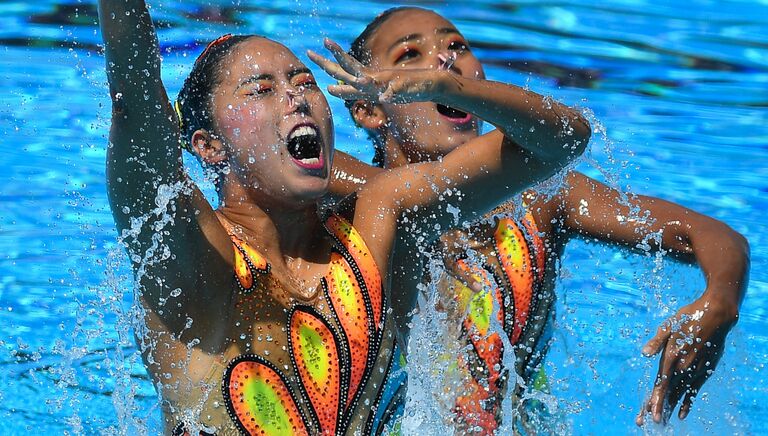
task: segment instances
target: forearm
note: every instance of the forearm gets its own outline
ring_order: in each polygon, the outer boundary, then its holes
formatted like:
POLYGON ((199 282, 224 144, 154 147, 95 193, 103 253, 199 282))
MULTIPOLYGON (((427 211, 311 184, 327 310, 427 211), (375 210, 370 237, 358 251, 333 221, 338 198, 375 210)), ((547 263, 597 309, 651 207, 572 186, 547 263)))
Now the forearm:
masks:
POLYGON ((687 262, 698 264, 706 277, 708 292, 729 301, 730 305, 737 308, 743 297, 749 266, 749 248, 746 240, 724 223, 676 204, 660 199, 641 195, 630 198, 628 203, 619 192, 576 172, 568 174, 568 181, 558 201, 559 214, 565 231, 569 234, 574 233, 632 248, 661 249, 687 262))
MULTIPOLYGON (((644 231, 640 231, 638 235, 661 234, 661 248, 689 262, 698 264, 707 282, 705 297, 715 298, 736 316, 745 292, 749 267, 749 247, 745 238, 722 222, 677 205, 661 200, 639 197, 645 205, 651 205, 649 227, 644 231)), ((640 243, 649 241, 645 238, 640 243)))
POLYGON ((105 45, 105 56, 107 67, 107 73, 113 95, 118 92, 122 92, 121 98, 127 102, 133 99, 143 98, 141 91, 147 92, 153 85, 152 80, 159 77, 160 69, 159 45, 154 27, 145 2, 141 0, 100 0, 99 5, 99 23, 105 45))
POLYGON ((440 161, 412 164, 389 172, 406 170, 392 177, 401 187, 398 192, 404 194, 397 203, 403 209, 417 212, 412 221, 421 223, 425 234, 439 233, 464 221, 475 221, 514 195, 536 183, 553 175, 560 168, 557 163, 532 157, 519 147, 507 145, 501 131, 495 131, 462 145, 449 153, 440 161))
POLYGON ((634 232, 639 236, 646 235, 640 243, 649 243, 647 235, 659 234, 662 249, 690 263, 697 263, 707 282, 705 296, 715 298, 720 302, 724 303, 736 314, 743 299, 747 284, 750 264, 749 245, 744 237, 722 222, 678 205, 662 200, 639 196, 641 210, 648 210, 651 219, 635 228, 634 232))
POLYGON ((685 238, 689 241, 690 248, 707 281, 707 289, 705 295, 716 298, 729 304, 734 310, 738 310, 744 296, 747 285, 750 264, 749 245, 745 238, 740 234, 721 222, 710 219, 706 219, 711 222, 690 226, 685 238))
POLYGON ((161 80, 159 46, 154 28, 145 2, 138 0, 101 0, 99 4, 99 23, 105 45, 106 68, 112 102, 112 123, 107 158, 108 191, 114 215, 119 227, 127 227, 131 217, 144 215, 156 207, 157 188, 162 184, 171 186, 183 179, 178 125, 161 80))
POLYGON ((439 92, 432 100, 469 112, 499 128, 506 136, 525 149, 543 158, 555 158, 565 155, 578 155, 586 146, 592 133, 588 122, 581 113, 552 99, 513 85, 488 80, 467 78, 450 72, 442 72, 443 76, 439 79, 442 85, 438 87, 439 92))

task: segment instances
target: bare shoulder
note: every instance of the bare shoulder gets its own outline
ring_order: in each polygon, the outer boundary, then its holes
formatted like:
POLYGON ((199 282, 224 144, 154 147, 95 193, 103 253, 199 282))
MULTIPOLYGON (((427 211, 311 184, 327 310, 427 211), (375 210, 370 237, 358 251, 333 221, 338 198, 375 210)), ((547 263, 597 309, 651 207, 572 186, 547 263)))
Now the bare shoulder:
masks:
POLYGON ((394 246, 400 209, 397 198, 396 180, 393 176, 397 174, 398 170, 386 171, 377 175, 356 192, 354 196, 354 205, 352 210, 347 204, 345 211, 352 220, 353 224, 364 240, 379 267, 382 277, 386 276, 388 270, 391 252, 394 246))

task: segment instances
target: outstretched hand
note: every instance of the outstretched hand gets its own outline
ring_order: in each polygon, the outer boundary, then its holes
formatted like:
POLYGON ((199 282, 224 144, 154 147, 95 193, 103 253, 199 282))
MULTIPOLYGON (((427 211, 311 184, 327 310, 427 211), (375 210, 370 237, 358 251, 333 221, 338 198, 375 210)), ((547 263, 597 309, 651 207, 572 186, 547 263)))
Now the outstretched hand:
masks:
POLYGON ((339 85, 331 85, 328 89, 329 93, 345 100, 362 100, 392 103, 408 103, 418 101, 429 101, 440 92, 441 75, 450 74, 443 70, 427 69, 397 69, 375 70, 364 65, 347 53, 335 42, 326 38, 324 42, 325 46, 333 55, 337 62, 328 59, 310 50, 307 53, 310 59, 324 70, 331 76, 339 81, 339 85))
POLYGON ((643 354, 649 357, 662 352, 654 387, 649 398, 645 403, 636 420, 637 425, 643 425, 646 414, 650 414, 653 421, 666 423, 679 402, 683 400, 678 413, 679 419, 684 419, 690 411, 693 402, 701 387, 713 372, 724 350, 726 336, 738 319, 738 309, 731 303, 710 297, 706 294, 691 304, 683 307, 672 317, 663 323, 653 338, 646 343, 642 350, 643 354))

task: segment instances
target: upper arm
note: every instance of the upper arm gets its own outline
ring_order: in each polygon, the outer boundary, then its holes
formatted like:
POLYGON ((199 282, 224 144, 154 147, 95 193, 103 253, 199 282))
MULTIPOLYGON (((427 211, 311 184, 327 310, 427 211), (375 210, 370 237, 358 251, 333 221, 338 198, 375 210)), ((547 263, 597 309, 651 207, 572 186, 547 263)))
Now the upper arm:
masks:
POLYGON ((514 143, 496 130, 471 141, 454 150, 439 161, 409 165, 395 169, 369 183, 376 187, 366 187, 387 197, 391 207, 398 211, 415 211, 425 223, 422 230, 428 238, 434 236, 447 228, 466 220, 475 220, 510 197, 528 187, 551 176, 563 166, 565 162, 541 160, 514 143))
POLYGON ((509 197, 537 182, 549 177, 562 167, 562 162, 544 161, 512 143, 500 131, 494 131, 466 143, 450 153, 440 161, 428 162, 407 165, 383 172, 367 182, 359 191, 356 213, 355 225, 367 239, 372 241, 371 249, 379 265, 387 265, 397 230, 421 242, 427 242, 449 228, 457 225, 463 221, 477 219, 509 197), (398 227, 398 220, 403 213, 408 216, 407 223, 401 220, 398 227))
MULTIPOLYGON (((208 282, 207 269, 199 274, 189 274, 190 269, 198 271, 199 260, 218 253, 212 263, 221 266, 231 261, 231 248, 227 235, 203 195, 184 173, 180 145, 180 129, 161 80, 159 48, 154 28, 144 0, 101 0, 99 4, 99 20, 105 47, 106 66, 113 106, 111 131, 107 155, 107 181, 110 204, 117 227, 123 232, 123 239, 136 269, 147 272, 154 267, 159 277, 150 277, 146 283, 163 278, 161 285, 144 286, 145 292, 161 294, 180 286, 186 291, 196 291, 200 283, 208 282)), ((156 296, 146 295, 151 300, 156 296)))
POLYGON ((337 150, 334 152, 333 167, 329 190, 330 194, 339 197, 344 197, 355 192, 369 180, 385 170, 380 168, 369 165, 343 152, 337 150))

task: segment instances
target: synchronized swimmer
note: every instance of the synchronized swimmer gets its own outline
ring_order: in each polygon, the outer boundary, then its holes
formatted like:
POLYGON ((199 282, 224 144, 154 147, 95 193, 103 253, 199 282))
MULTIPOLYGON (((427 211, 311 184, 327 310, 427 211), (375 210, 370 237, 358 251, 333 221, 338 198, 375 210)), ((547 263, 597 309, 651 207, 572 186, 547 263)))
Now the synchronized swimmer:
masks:
POLYGON ((166 434, 379 434, 393 427, 400 409, 404 382, 392 376, 406 348, 418 284, 423 280, 422 240, 435 241, 432 250, 446 259, 447 275, 433 278, 450 304, 446 307, 475 353, 457 365, 468 387, 455 398, 455 428, 458 433, 493 434, 501 421, 500 400, 506 396, 520 398, 525 385, 510 385, 510 370, 522 375, 526 385, 540 373, 556 274, 555 263, 569 237, 582 234, 630 246, 654 231, 664 234, 659 247, 699 264, 708 279, 703 296, 677 313, 680 332, 663 326, 642 352, 662 355, 657 382, 637 422, 648 412, 661 422, 665 400, 674 407, 682 398, 681 419, 722 353, 725 337, 737 319, 749 265, 747 241, 722 223, 662 200, 638 196, 637 205, 655 218, 644 223, 616 219, 630 213, 613 190, 578 173, 568 173, 565 187, 550 199, 525 190, 559 172, 585 151, 592 131, 584 117, 574 109, 514 85, 490 81, 459 30, 442 16, 420 8, 397 8, 384 12, 366 28, 347 53, 333 41, 325 41, 334 61, 310 51, 309 58, 341 83, 329 87, 329 93, 346 100, 354 120, 372 136, 380 169, 334 151, 333 121, 328 103, 310 71, 287 47, 263 37, 225 35, 211 42, 196 61, 174 104, 162 84, 159 44, 147 6, 143 0, 99 0, 99 11, 113 110, 107 162, 108 194, 118 230, 130 229, 139 217, 149 221, 124 242, 132 260, 146 329, 136 335, 147 368, 160 395, 166 434), (214 176, 220 206, 214 210, 184 171, 181 148, 187 148, 214 176), (506 339, 487 328, 495 298, 506 339), (157 195, 170 189, 176 195, 159 211, 157 195), (504 352, 515 352, 515 369, 499 365, 504 352), (694 333, 702 341, 680 345, 677 336, 694 333), (457 219, 479 224, 446 232, 457 219), (341 198, 331 210, 321 208, 329 194, 341 198), (480 136, 480 119, 498 129, 480 136), (469 249, 482 254, 481 260, 467 255, 469 249), (587 214, 579 211, 583 201, 590 205, 587 214), (450 192, 450 206, 441 199, 450 192), (172 295, 176 304, 163 304, 172 295))
MULTIPOLYGON (((475 352, 464 366, 466 391, 457 396, 455 414, 459 428, 481 428, 490 435, 500 422, 500 403, 504 394, 520 398, 525 386, 506 387, 505 369, 496 369, 504 351, 498 334, 487 335, 487 321, 481 326, 477 320, 489 320, 493 297, 500 303, 498 316, 515 352, 516 372, 528 386, 536 385, 534 378, 542 375, 540 364, 548 345, 545 335, 552 316, 553 292, 560 255, 569 239, 580 236, 626 247, 636 247, 653 234, 664 236, 653 249, 666 251, 685 261, 699 263, 708 285, 700 298, 679 310, 643 348, 644 355, 662 354, 655 386, 636 422, 641 426, 646 411, 659 423, 669 413, 683 399, 678 415, 682 419, 688 414, 696 394, 720 359, 728 332, 735 323, 747 283, 749 260, 747 240, 723 223, 659 198, 635 196, 628 205, 618 192, 577 172, 569 172, 561 189, 553 197, 530 191, 501 205, 488 216, 492 221, 445 233, 438 242, 436 252, 443 255, 452 275, 461 280, 435 278, 447 300, 455 300, 452 318, 461 320, 464 338, 475 352), (643 211, 650 219, 632 220, 631 208, 643 211), (692 333, 699 341, 676 340, 692 333), (469 288, 488 290, 476 297, 469 288), (482 254, 481 259, 467 255, 467 250, 482 254)), ((433 102, 391 104, 361 99, 355 94, 336 93, 345 99, 356 124, 368 131, 376 151, 375 164, 387 169, 438 159, 478 135, 479 118, 492 124, 510 140, 521 144, 541 141, 536 135, 548 133, 546 128, 531 133, 519 120, 525 102, 515 88, 498 86, 491 95, 476 94, 458 109, 433 102)), ((465 38, 451 22, 431 11, 411 6, 386 10, 370 23, 352 44, 350 54, 372 70, 433 68, 452 71, 455 75, 484 81, 484 71, 465 38)), ((420 273, 411 270, 409 258, 394 252, 393 305, 400 330, 407 330, 414 305, 420 273)), ((332 183, 331 191, 344 196, 356 187, 350 180, 367 180, 383 171, 338 152, 335 164, 346 177, 332 183)), ((520 403, 518 418, 526 421, 526 408, 520 403)))

